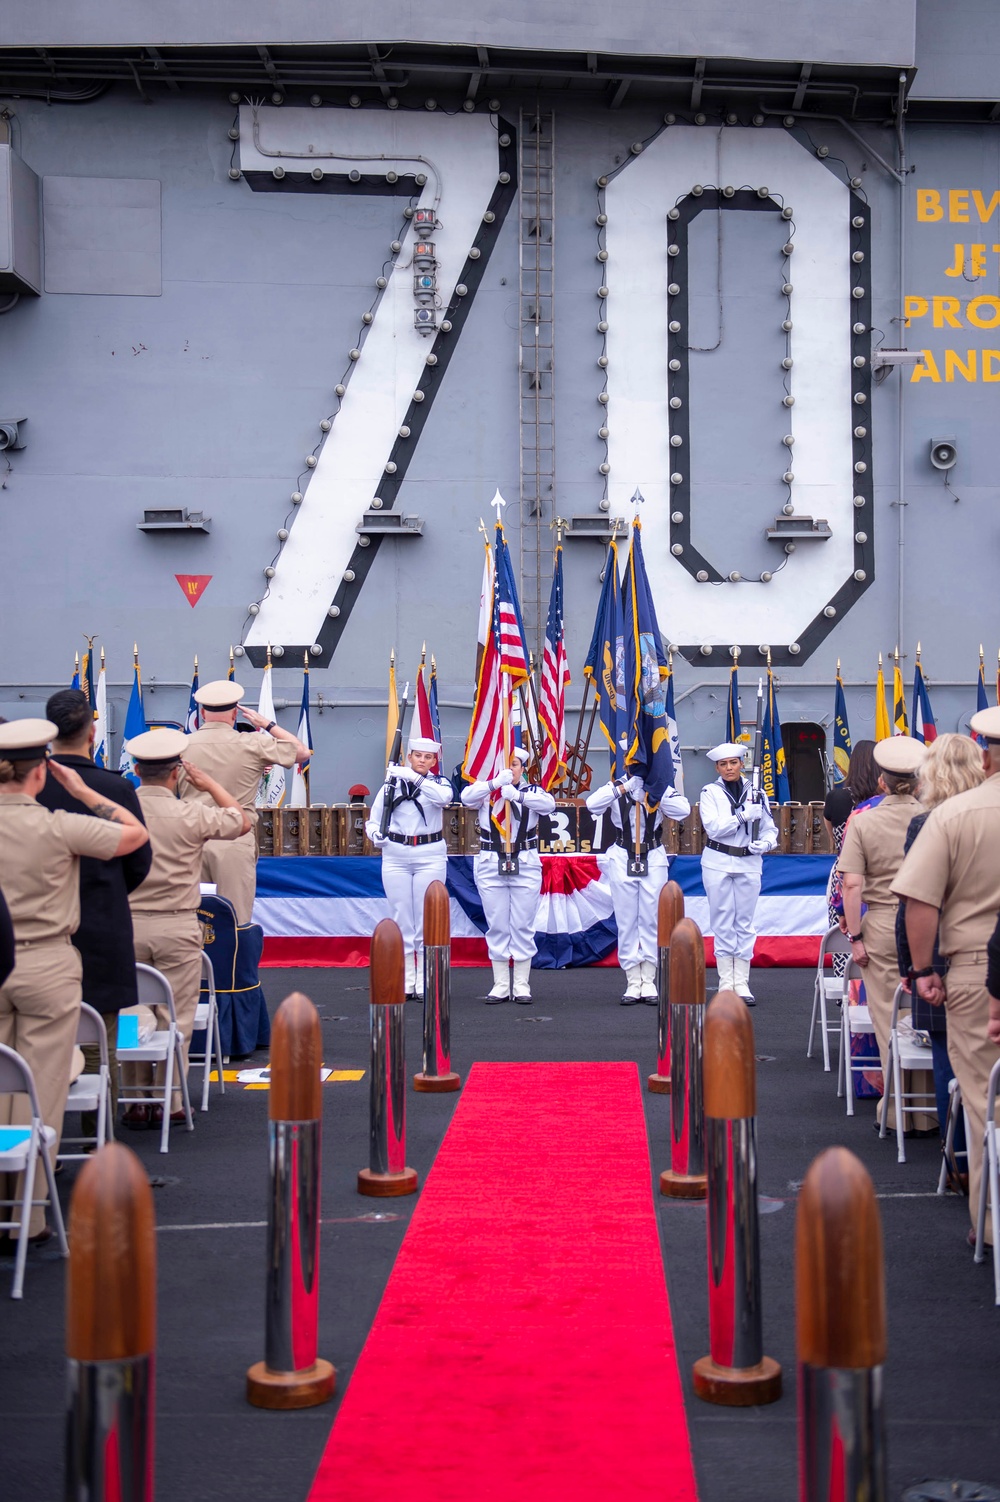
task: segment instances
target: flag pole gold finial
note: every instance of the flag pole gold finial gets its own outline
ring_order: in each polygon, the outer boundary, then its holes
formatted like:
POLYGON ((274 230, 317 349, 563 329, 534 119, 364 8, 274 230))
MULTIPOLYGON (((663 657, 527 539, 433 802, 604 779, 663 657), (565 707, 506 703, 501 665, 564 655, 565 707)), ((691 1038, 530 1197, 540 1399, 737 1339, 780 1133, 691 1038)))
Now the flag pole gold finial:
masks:
POLYGON ((841 661, 839 656, 837 660, 836 673, 838 679, 841 673, 841 661))
POLYGON ((771 649, 768 645, 766 655, 766 661, 768 670, 770 673, 772 660, 771 657, 771 649))
POLYGON ((878 660, 879 668, 880 670, 883 666, 883 657, 881 652, 879 652, 878 660))
POLYGON ((436 659, 433 653, 431 656, 431 666, 432 674, 436 673, 436 659))
POLYGON ((916 649, 916 658, 919 663, 921 653, 921 644, 919 640, 916 649))
POLYGON ((979 645, 979 650, 980 668, 982 669, 984 665, 984 652, 982 642, 979 645))
POLYGON ((105 649, 102 645, 101 652, 101 666, 103 670, 105 667, 105 649))
POLYGON ((308 672, 309 666, 309 654, 308 649, 305 649, 303 654, 304 668, 305 671, 308 672))
POLYGON ((197 652, 194 656, 194 668, 196 674, 198 670, 198 657, 197 652))
MULTIPOLYGON (((75 668, 78 673, 79 670, 79 664, 80 660, 79 656, 79 652, 75 652, 75 668)), ((982 648, 981 650, 981 658, 982 656, 982 648)))
POLYGON ((272 664, 272 650, 270 642, 268 642, 266 652, 266 666, 269 670, 272 664))

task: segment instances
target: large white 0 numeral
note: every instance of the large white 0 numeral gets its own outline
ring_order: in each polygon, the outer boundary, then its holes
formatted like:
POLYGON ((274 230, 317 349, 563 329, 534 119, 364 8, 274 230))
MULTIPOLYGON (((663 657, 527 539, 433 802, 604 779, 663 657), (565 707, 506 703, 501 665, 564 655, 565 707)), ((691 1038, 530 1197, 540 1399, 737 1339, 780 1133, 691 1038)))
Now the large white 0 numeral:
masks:
MULTIPOLYGON (((414 328, 413 270, 409 254, 412 229, 395 264, 350 378, 343 406, 321 451, 266 596, 245 640, 250 647, 272 643, 309 645, 320 640, 332 601, 358 544, 356 527, 378 493, 389 457, 423 374, 433 342, 414 328)), ((287 171, 307 172, 314 165, 345 175, 353 166, 366 175, 427 173, 419 206, 435 207, 443 227, 435 233, 439 302, 447 308, 499 177, 495 123, 483 115, 448 116, 371 110, 290 108, 241 109, 240 165, 245 172, 273 170, 277 150, 287 171)), ((339 377, 347 351, 330 351, 331 384, 339 377)))
MULTIPOLYGON (((857 580, 855 482, 852 420, 871 416, 852 404, 851 191, 784 131, 676 126, 665 131, 611 180, 606 189, 607 232, 609 447, 611 513, 628 516, 630 495, 638 484, 648 503, 642 512, 644 547, 662 630, 674 641, 726 647, 736 643, 797 643, 823 606, 844 591, 848 581, 857 580), (831 539, 799 548, 790 564, 765 585, 742 583, 715 588, 698 582, 671 551, 669 475, 681 467, 690 476, 692 521, 698 504, 697 452, 671 448, 668 403, 668 313, 667 210, 696 184, 767 186, 794 207, 795 251, 792 264, 795 374, 793 498, 797 512, 830 520, 831 539)), ((774 380, 778 421, 781 372, 747 371, 747 380, 774 380)), ((726 442, 726 413, 719 411, 716 442, 726 442)))

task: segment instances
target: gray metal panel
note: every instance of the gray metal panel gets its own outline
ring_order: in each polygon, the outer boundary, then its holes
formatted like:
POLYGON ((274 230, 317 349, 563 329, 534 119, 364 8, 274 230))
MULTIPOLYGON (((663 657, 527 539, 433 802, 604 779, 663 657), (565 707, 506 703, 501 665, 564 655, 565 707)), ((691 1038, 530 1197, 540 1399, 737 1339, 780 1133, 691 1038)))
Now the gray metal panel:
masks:
POLYGON ((456 7, 452 0, 384 0, 378 5, 332 7, 317 0, 290 0, 278 7, 270 0, 221 0, 207 7, 198 0, 107 0, 99 6, 81 7, 76 0, 44 0, 37 5, 16 7, 5 19, 4 45, 18 47, 112 44, 201 45, 249 42, 291 44, 405 41, 518 49, 594 51, 597 38, 601 54, 629 53, 652 56, 723 57, 910 66, 914 56, 914 0, 837 0, 759 0, 754 4, 733 4, 731 0, 633 0, 610 8, 601 0, 510 0, 502 7, 456 7))
POLYGON ((45 292, 50 293, 132 296, 159 296, 161 292, 161 247, 160 184, 158 180, 138 179, 48 176, 43 179, 43 210, 45 257, 45 292))
POLYGON ((41 292, 41 276, 39 186, 37 177, 9 145, 0 144, 0 290, 12 292, 41 292))
POLYGON ((916 23, 916 60, 918 71, 910 95, 913 100, 1000 100, 1000 33, 997 28, 997 8, 994 0, 918 0, 916 23))

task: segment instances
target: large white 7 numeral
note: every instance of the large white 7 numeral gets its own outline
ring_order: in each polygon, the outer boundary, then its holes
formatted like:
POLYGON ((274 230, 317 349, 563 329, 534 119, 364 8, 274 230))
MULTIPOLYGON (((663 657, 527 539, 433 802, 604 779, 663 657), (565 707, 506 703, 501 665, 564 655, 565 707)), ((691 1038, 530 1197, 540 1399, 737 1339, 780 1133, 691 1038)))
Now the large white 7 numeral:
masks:
MULTIPOLYGON (((371 546, 360 547, 357 526, 376 496, 390 510, 508 207, 516 192, 513 133, 498 153, 497 125, 486 115, 431 116, 422 112, 247 107, 241 110, 240 166, 246 174, 272 172, 278 158, 286 176, 307 179, 316 166, 349 189, 349 172, 413 177, 416 171, 427 173, 418 206, 435 209, 443 227, 432 235, 436 247, 439 320, 450 320, 452 328, 431 338, 415 329, 411 248, 417 237, 411 225, 352 369, 342 407, 323 446, 266 594, 245 639, 250 660, 260 662, 268 643, 282 645, 288 655, 320 644, 319 665, 328 663, 378 549, 379 537, 363 538, 371 546)), ((340 353, 330 363, 339 378, 343 357, 340 353)))

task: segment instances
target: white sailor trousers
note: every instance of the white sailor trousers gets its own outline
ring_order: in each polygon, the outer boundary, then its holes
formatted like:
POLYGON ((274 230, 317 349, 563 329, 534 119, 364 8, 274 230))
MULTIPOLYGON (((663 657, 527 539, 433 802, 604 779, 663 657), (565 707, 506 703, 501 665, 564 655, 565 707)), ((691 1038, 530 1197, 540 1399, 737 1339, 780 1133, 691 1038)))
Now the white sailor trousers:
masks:
POLYGON ((519 873, 513 877, 499 874, 497 853, 484 851, 474 858, 474 876, 487 921, 486 937, 490 961, 505 965, 510 957, 517 961, 530 961, 536 953, 535 929, 541 886, 541 860, 536 850, 521 851, 519 858, 519 873))
POLYGON ((669 856, 660 844, 648 851, 646 876, 633 878, 627 875, 628 854, 621 845, 614 845, 603 858, 604 867, 609 879, 618 934, 618 960, 621 967, 627 970, 643 961, 656 962, 658 951, 658 904, 660 891, 669 877, 669 856))
POLYGON ((710 930, 714 937, 716 954, 751 960, 756 936, 754 916, 761 885, 762 856, 732 857, 717 851, 705 850, 701 858, 702 877, 709 905, 710 930))
POLYGON ((401 930, 406 955, 423 948, 423 925, 424 899, 428 886, 435 880, 445 881, 447 872, 447 851, 443 837, 439 841, 419 846, 407 846, 388 841, 382 848, 382 881, 391 916, 401 930))

